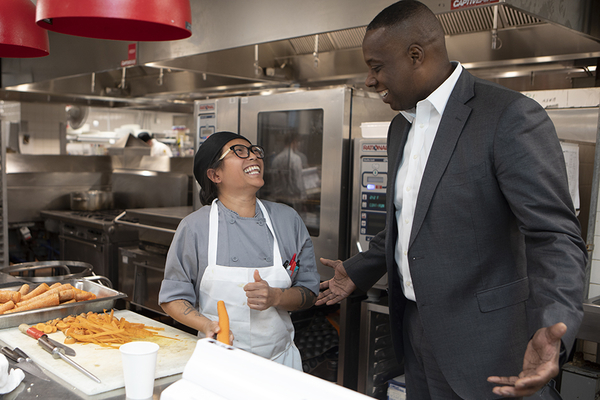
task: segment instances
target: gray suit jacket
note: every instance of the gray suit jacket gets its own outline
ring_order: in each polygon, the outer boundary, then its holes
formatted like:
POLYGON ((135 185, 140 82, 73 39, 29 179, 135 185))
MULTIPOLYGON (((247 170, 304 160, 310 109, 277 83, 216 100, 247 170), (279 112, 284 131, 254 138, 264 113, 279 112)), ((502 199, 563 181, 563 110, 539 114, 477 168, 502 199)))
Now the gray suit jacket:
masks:
MULTIPOLYGON (((449 99, 428 159, 418 196, 408 251, 409 264, 418 307, 426 335, 434 350, 441 369, 456 393, 467 399, 495 398, 486 377, 519 375, 527 342, 538 329, 562 321, 569 327, 563 340, 566 350, 571 348, 581 321, 584 274, 587 254, 570 198, 563 155, 553 124, 541 106, 521 94, 477 78, 464 70, 449 99)), ((394 345, 398 359, 403 359, 402 322, 405 300, 394 255, 397 233, 393 201, 395 179, 410 126, 401 114, 392 121, 388 135, 388 175, 386 228, 372 240, 369 250, 343 262, 348 274, 360 289, 367 290, 387 271, 389 280, 390 312, 394 345)))

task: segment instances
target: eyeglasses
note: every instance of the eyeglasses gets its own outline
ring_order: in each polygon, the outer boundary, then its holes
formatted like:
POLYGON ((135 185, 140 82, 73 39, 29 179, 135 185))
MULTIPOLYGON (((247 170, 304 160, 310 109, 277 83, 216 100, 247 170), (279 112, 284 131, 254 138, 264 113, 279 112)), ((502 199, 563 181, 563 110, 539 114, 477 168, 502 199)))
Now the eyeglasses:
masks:
POLYGON ((259 159, 264 159, 264 149, 257 145, 246 146, 239 144, 237 144, 232 146, 220 157, 218 161, 221 161, 230 151, 234 152, 236 156, 242 159, 245 159, 249 157, 251 152, 259 159))

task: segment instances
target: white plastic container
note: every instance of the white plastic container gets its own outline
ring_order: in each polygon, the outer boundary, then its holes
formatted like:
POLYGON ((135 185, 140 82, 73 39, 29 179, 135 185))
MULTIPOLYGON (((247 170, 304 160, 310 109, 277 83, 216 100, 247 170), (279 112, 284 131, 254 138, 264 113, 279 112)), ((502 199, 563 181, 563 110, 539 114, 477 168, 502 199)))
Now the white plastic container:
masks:
POLYGON ((387 135, 390 123, 389 121, 385 122, 367 122, 361 123, 361 130, 363 138, 383 138, 387 137, 387 135))

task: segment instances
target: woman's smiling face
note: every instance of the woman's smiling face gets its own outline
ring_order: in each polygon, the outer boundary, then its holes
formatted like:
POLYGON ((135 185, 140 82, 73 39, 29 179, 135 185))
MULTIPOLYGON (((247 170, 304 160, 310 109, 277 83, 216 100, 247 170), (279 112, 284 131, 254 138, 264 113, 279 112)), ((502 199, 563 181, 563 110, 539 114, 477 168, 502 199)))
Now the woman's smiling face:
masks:
MULTIPOLYGON (((229 151, 222 160, 220 165, 215 171, 218 181, 216 181, 219 191, 228 190, 242 190, 253 189, 255 194, 264 184, 263 174, 264 172, 264 164, 263 159, 258 158, 253 152, 249 151, 249 156, 246 158, 241 158, 236 155, 234 151, 229 151)), ((233 145, 241 145, 248 148, 251 144, 243 139, 234 139, 222 147, 221 154, 225 154, 233 145)))

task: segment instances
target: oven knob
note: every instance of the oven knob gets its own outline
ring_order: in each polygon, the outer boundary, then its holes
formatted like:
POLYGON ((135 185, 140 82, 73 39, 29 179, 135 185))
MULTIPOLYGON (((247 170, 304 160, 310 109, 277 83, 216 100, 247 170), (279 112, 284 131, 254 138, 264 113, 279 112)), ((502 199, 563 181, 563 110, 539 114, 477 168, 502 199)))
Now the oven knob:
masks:
POLYGON ((115 227, 114 226, 110 226, 108 229, 108 234, 110 235, 114 234, 115 230, 115 227))

